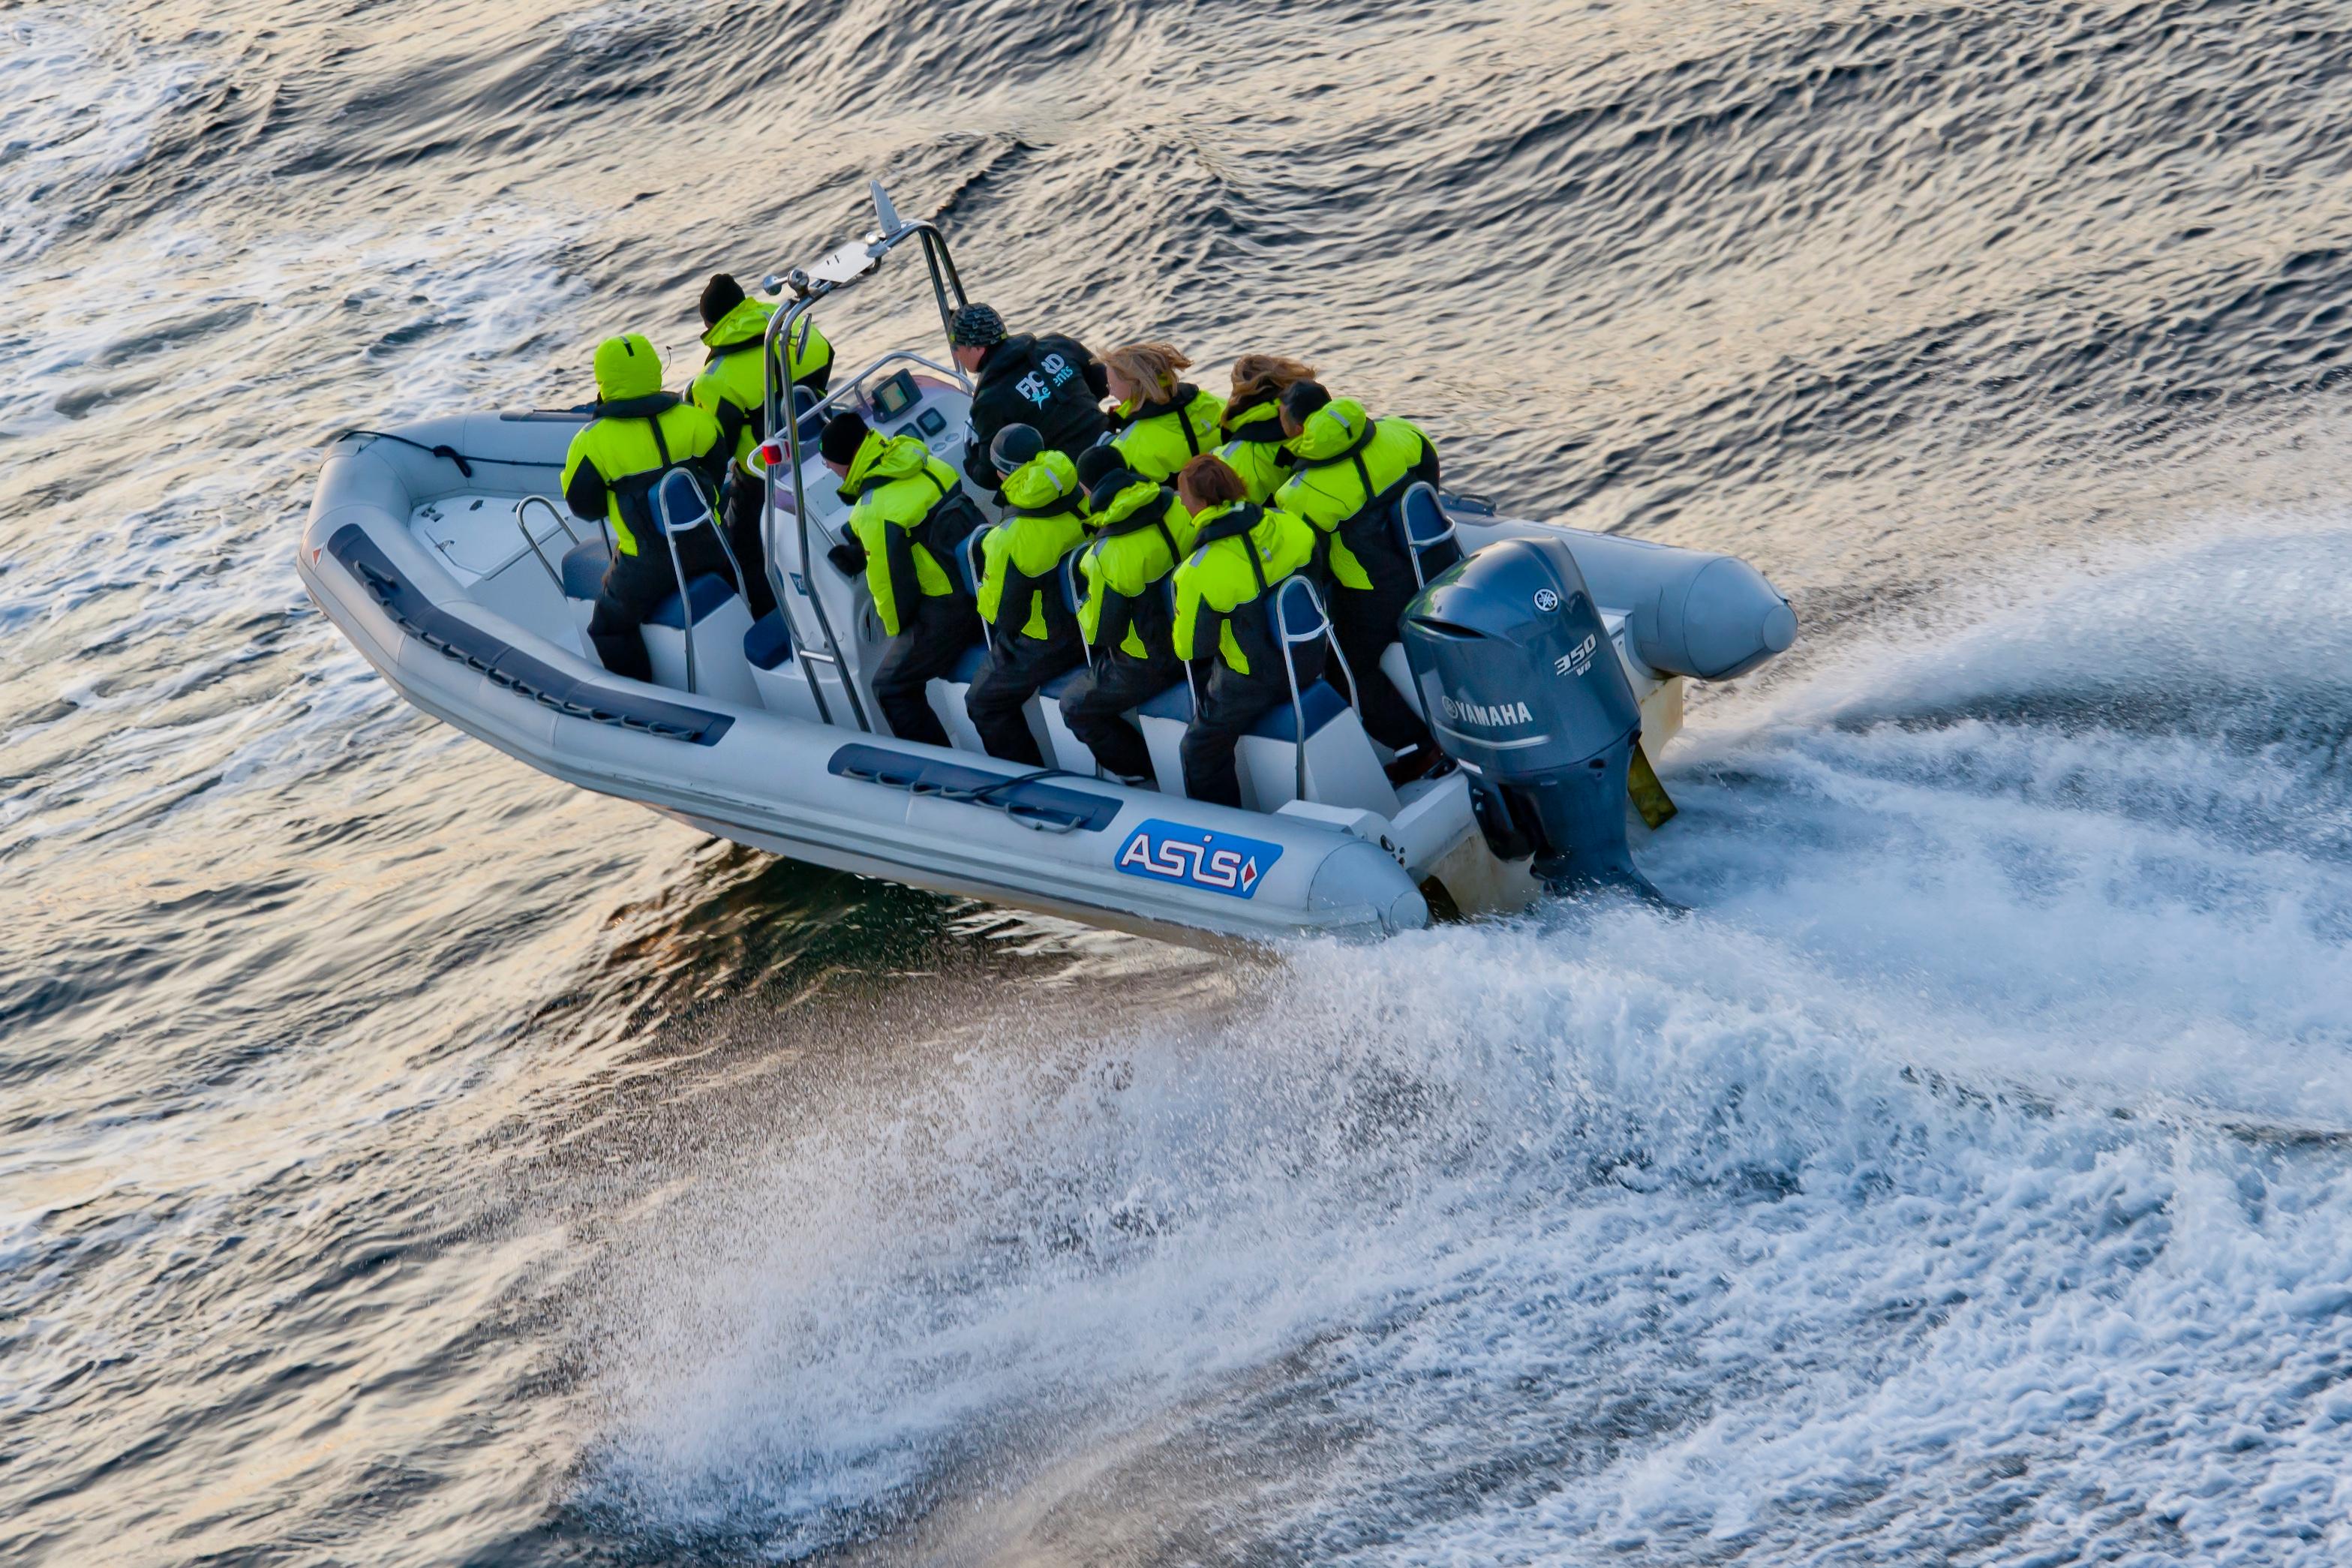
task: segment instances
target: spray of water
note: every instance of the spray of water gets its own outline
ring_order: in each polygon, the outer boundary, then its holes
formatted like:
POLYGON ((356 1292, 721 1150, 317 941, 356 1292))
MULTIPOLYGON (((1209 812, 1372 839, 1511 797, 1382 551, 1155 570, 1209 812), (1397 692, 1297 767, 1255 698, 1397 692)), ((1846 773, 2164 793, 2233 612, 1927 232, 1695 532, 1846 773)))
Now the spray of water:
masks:
POLYGON ((789 1555, 908 1531, 974 1562, 1118 1540, 1142 1556, 1437 1562, 1815 1562, 1825 1539, 1872 1540, 1877 1559, 2341 1561, 2352 1448, 2352 1241, 2337 1217, 2351 1189, 2351 779, 2338 752, 2352 721, 2352 532, 2231 533, 2087 574, 1962 627, 1862 642, 1703 735, 1671 776, 1686 818, 1650 849, 1659 879, 1698 907, 1684 919, 1608 903, 1360 948, 1300 949, 1185 1025, 1070 1040, 1045 1012, 990 1022, 980 1046, 919 1080, 851 1093, 753 1170, 663 1203, 592 1312, 593 1424, 578 1506, 661 1542, 738 1542, 789 1555))

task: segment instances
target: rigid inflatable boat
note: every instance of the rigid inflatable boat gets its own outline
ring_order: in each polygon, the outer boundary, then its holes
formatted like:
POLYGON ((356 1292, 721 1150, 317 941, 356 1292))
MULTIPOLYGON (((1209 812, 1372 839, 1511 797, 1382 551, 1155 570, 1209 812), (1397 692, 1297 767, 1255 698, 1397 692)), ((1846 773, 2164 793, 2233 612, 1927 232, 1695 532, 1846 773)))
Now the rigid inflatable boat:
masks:
MULTIPOLYGON (((911 431, 961 471, 971 385, 949 355, 895 350, 835 380, 823 400, 793 384, 781 343, 812 307, 876 274, 892 254, 922 254, 942 326, 965 294, 944 235, 929 222, 902 220, 877 184, 877 227, 862 240, 762 285, 781 299, 768 338, 767 569, 780 608, 754 623, 736 584, 713 574, 685 582, 642 629, 655 680, 619 678, 600 666, 584 629, 612 542, 569 514, 556 490, 564 453, 589 411, 455 414, 332 443, 296 559, 301 581, 324 613, 409 702, 566 782, 662 811, 710 834, 814 864, 1162 936, 1265 940, 1314 931, 1370 936, 1423 926, 1439 912, 1494 913, 1588 883, 1642 886, 1630 846, 1671 811, 1647 763, 1680 729, 1685 682, 1742 675, 1791 644, 1796 622, 1784 598, 1738 559, 1504 518, 1485 501, 1415 489, 1397 509, 1397 528, 1425 584, 1377 670, 1330 669, 1340 679, 1302 682, 1240 745, 1244 810, 1187 800, 1177 754, 1193 694, 1181 684, 1134 711, 1154 758, 1157 789, 1107 779, 1060 721, 1055 682, 1028 713, 1050 768, 1033 770, 985 756, 964 709, 984 647, 929 691, 953 746, 902 742, 883 728, 868 683, 887 643, 864 584, 827 560, 849 510, 814 453, 814 433, 832 410, 853 407, 885 435, 911 431), (1341 690, 1356 679, 1391 679, 1425 718, 1455 767, 1396 788, 1341 690)), ((1284 647, 1329 639, 1317 586, 1303 576, 1277 585, 1267 611, 1284 647)), ((682 472, 656 499, 671 534, 713 522, 682 472)))

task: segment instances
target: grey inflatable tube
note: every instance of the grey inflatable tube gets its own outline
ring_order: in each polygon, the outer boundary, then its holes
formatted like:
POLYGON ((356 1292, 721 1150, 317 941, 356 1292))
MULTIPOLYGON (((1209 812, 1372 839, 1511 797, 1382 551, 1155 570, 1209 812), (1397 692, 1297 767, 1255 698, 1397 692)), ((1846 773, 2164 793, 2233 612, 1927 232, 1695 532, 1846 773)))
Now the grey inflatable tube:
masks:
POLYGON ((1726 679, 1746 673, 1793 644, 1798 622, 1789 604, 1753 566, 1734 557, 1576 531, 1569 531, 1570 548, 1598 605, 1628 612, 1636 657, 1655 670, 1706 679, 1726 679))

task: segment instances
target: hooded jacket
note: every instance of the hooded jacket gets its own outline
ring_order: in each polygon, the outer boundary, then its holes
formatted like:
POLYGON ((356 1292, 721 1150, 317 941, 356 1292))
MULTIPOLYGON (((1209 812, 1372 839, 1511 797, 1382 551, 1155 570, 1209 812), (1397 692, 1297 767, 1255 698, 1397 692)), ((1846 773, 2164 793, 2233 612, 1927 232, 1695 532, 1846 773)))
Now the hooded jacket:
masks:
POLYGON ((1214 449, 1224 405, 1222 399, 1188 383, 1179 383, 1170 399, 1121 405, 1113 420, 1113 442, 1129 470, 1148 479, 1169 480, 1193 458, 1214 449))
POLYGON ((1296 459, 1283 434, 1277 393, 1269 390, 1246 402, 1226 405, 1221 426, 1222 443, 1217 454, 1242 478, 1248 489, 1248 499, 1266 504, 1293 472, 1296 459))
POLYGON ((621 554, 637 555, 642 539, 661 536, 650 499, 657 481, 673 468, 687 468, 698 477, 713 504, 725 476, 728 452, 719 426, 707 412, 661 390, 662 365, 651 343, 640 334, 628 334, 601 342, 593 362, 598 397, 592 420, 571 440, 559 484, 570 510, 583 519, 606 521, 621 554))
POLYGON ((1146 479, 1123 487, 1093 518, 1097 532, 1078 561, 1087 591, 1078 610, 1079 627, 1090 645, 1113 644, 1120 654, 1142 661, 1171 654, 1171 615, 1158 587, 1193 548, 1195 531, 1192 521, 1172 489, 1146 479))
MULTIPOLYGON (((762 351, 769 323, 778 306, 745 298, 702 334, 701 340, 709 351, 705 368, 689 387, 690 401, 713 416, 726 433, 733 458, 750 475, 760 472, 753 455, 766 436, 766 385, 762 351)), ((834 355, 830 343, 815 327, 813 317, 803 315, 787 348, 795 382, 805 382, 829 369, 834 355)))
POLYGON ((1273 586, 1312 562, 1316 537, 1310 525, 1289 513, 1244 501, 1213 506, 1195 518, 1194 552, 1177 570, 1173 647, 1179 658, 1188 662, 1209 652, 1211 623, 1215 623, 1214 647, 1235 675, 1280 674, 1279 656, 1263 602, 1273 586))
POLYGON ((1377 574, 1386 581, 1401 572, 1409 579, 1411 568, 1391 523, 1393 510, 1404 489, 1414 479, 1438 485, 1439 467, 1434 447, 1416 426, 1399 417, 1371 420, 1360 403, 1343 398, 1310 414, 1292 445, 1297 469, 1276 493, 1275 504, 1305 519, 1328 537, 1332 574, 1341 587, 1369 591, 1377 574))
POLYGON ((1005 479, 1003 489, 1008 515, 982 539, 982 575, 977 595, 981 615, 1000 637, 1016 635, 1042 641, 1066 633, 1070 622, 1055 578, 1063 556, 1082 542, 1087 532, 1075 463, 1065 454, 1049 447, 1005 479))
POLYGON ((854 503, 847 525, 864 552, 866 581, 883 629, 894 637, 901 629, 900 607, 919 596, 942 597, 954 593, 953 584, 943 566, 916 537, 917 531, 944 500, 959 492, 959 479, 951 468, 933 458, 919 436, 903 435, 888 437, 869 430, 854 458, 838 493, 854 503))
POLYGON ((1038 429, 1048 448, 1074 455, 1097 441, 1108 423, 1098 403, 1107 393, 1107 374, 1086 348, 1066 336, 1020 334, 991 347, 976 378, 964 463, 966 474, 988 490, 999 488, 1001 478, 988 462, 987 453, 997 434, 1007 425, 1024 422, 1038 429))

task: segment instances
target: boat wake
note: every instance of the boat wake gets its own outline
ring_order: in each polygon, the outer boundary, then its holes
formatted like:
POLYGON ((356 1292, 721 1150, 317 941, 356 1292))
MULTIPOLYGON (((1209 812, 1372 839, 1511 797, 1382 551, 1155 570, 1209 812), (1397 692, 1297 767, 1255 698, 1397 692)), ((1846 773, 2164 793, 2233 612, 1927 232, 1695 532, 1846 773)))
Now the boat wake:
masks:
POLYGON ((792 1555, 915 1542, 951 1561, 1444 1561, 1796 1562, 1865 1536, 1874 1561, 2064 1559, 2074 1550, 2228 1562, 2335 1562, 2352 1547, 2352 1245, 2337 1218, 2352 1191, 2352 779, 2340 751, 2352 721, 2352 532, 2321 527, 2211 539, 2089 575, 1957 629, 1874 636, 1729 713, 1669 777, 1686 816, 1645 858, 1692 916, 1601 902, 1512 923, 1294 951, 1184 1019, 1071 1037, 1050 1005, 986 1020, 950 1068, 803 1109, 793 1135, 647 1213, 585 1310, 591 1442, 571 1508, 648 1545, 792 1555))

